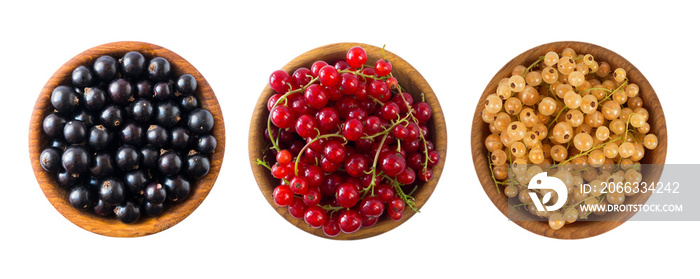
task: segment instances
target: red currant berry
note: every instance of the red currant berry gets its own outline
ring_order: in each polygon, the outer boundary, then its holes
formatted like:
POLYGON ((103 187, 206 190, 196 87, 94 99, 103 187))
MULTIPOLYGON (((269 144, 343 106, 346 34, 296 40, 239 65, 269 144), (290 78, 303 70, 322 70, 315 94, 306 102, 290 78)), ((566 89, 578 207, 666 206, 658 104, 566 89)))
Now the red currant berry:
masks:
POLYGON ((316 122, 315 118, 309 115, 305 115, 300 116, 296 121, 295 129, 297 133, 300 136, 304 138, 316 137, 318 134, 316 122))
POLYGON ((341 92, 340 88, 336 86, 332 87, 325 87, 326 86, 322 87, 322 89, 326 94, 328 96, 328 100, 331 101, 336 101, 340 99, 344 96, 343 92, 341 92))
POLYGON ((392 70, 392 66, 390 62, 385 59, 381 59, 376 62, 374 67, 375 71, 378 76, 385 76, 389 75, 392 70))
POLYGON ((376 76, 376 72, 374 68, 363 68, 360 73, 366 76, 370 76, 369 78, 365 77, 362 78, 366 81, 364 82, 370 82, 375 79, 370 77, 372 77, 376 76))
POLYGON ((399 152, 388 152, 381 160, 380 168, 382 172, 391 177, 393 177, 397 175, 401 172, 406 168, 406 162, 399 152))
POLYGON ((317 188, 310 188, 303 196, 303 201, 306 205, 311 206, 313 206, 318 205, 321 199, 321 194, 319 189, 317 188))
POLYGON ((308 182, 303 177, 299 176, 294 176, 290 182, 290 183, 289 187, 294 194, 301 195, 305 194, 308 190, 308 182))
POLYGON ((346 154, 346 150, 345 148, 340 142, 336 141, 329 141, 324 148, 323 153, 324 157, 328 159, 330 161, 337 164, 342 163, 345 159, 346 154))
POLYGON ((354 93, 357 89, 359 84, 359 80, 355 74, 349 73, 343 73, 341 76, 340 86, 341 90, 342 93, 346 95, 350 95, 354 93))
POLYGON ((334 69, 335 67, 338 71, 342 70, 346 70, 351 68, 349 64, 346 61, 342 60, 338 60, 334 65, 334 69))
POLYGON ((398 105, 400 109, 400 113, 407 113, 408 111, 408 107, 413 105, 413 97, 409 94, 405 92, 404 92, 400 94, 396 94, 392 97, 392 101, 398 105))
POLYGON ((396 103, 392 102, 386 102, 382 107, 380 111, 380 116, 385 119, 387 120, 391 120, 398 119, 399 117, 400 109, 398 105, 396 103))
POLYGON ((348 50, 346 54, 346 60, 349 65, 354 68, 358 69, 362 67, 366 63, 367 59, 367 53, 362 47, 356 46, 348 50))
POLYGON ((311 114, 315 113, 315 110, 310 106, 306 100, 306 98, 301 94, 293 94, 288 97, 291 102, 291 107, 295 115, 311 114))
POLYGON ((278 185, 273 191, 273 199, 275 203, 276 204, 281 207, 287 206, 291 204, 294 198, 294 194, 291 190, 287 185, 278 185))
POLYGON ((270 87, 274 90, 279 93, 286 93, 289 89, 288 82, 289 84, 291 80, 290 77, 288 73, 282 70, 276 70, 270 75, 269 82, 270 87))
POLYGON ((429 158, 428 162, 428 166, 431 167, 432 167, 436 165, 440 162, 440 155, 437 151, 433 150, 432 150, 428 152, 428 158, 429 158))
POLYGON ((432 111, 430 107, 427 103, 423 102, 419 102, 414 106, 415 114, 416 119, 422 124, 422 123, 426 123, 431 117, 432 113, 432 111))
POLYGON ((361 227, 362 223, 362 217, 356 210, 348 209, 340 213, 339 218, 339 226, 342 232, 347 233, 347 234, 356 232, 361 227))
POLYGON ((378 222, 379 218, 377 217, 370 217, 362 215, 362 227, 370 227, 374 225, 378 222))
POLYGON ((379 117, 375 116, 371 116, 366 118, 365 123, 363 127, 363 131, 367 134, 370 135, 374 135, 382 131, 382 123, 379 117))
POLYGON ((427 181, 431 179, 433 172, 431 167, 426 167, 428 168, 420 169, 418 172, 418 178, 423 181, 427 181))
POLYGON ((287 164, 283 164, 275 163, 271 168, 271 172, 272 176, 278 179, 282 179, 286 177, 287 176, 289 172, 287 168, 284 166, 287 164))
POLYGON ((320 162, 320 166, 324 172, 330 173, 335 172, 339 168, 341 164, 332 162, 325 157, 323 157, 320 162))
POLYGON ((398 212, 399 212, 403 211, 405 207, 405 203, 402 199, 398 197, 393 197, 389 202, 387 206, 389 211, 398 212))
POLYGON ((389 89, 398 89, 398 82, 396 78, 392 77, 390 77, 385 81, 389 89))
POLYGON ((358 101, 363 101, 368 100, 369 96, 369 94, 366 83, 362 81, 360 81, 355 91, 352 93, 358 101))
POLYGON ((370 160, 362 154, 357 154, 357 153, 348 157, 345 161, 344 167, 346 171, 350 176, 355 177, 361 177, 365 172, 369 170, 370 166, 370 160))
MULTIPOLYGON (((360 180, 361 181, 361 185, 363 189, 368 187, 371 185, 372 181, 372 174, 366 174, 362 176, 360 180)), ((375 176, 374 179, 374 184, 375 186, 380 184, 382 179, 381 176, 375 176)))
POLYGON ((398 221, 402 219, 403 215, 403 211, 397 212, 391 211, 387 211, 387 216, 388 214, 389 218, 395 221, 398 221))
POLYGON ((405 126, 408 130, 408 132, 404 140, 408 142, 413 141, 419 138, 420 136, 421 131, 419 127, 419 126, 412 122, 409 122, 409 124, 405 126))
POLYGON ((377 195, 383 203, 387 203, 388 202, 395 196, 395 192, 392 186, 388 184, 380 184, 379 186, 375 187, 375 191, 377 195))
POLYGON ((319 81, 321 85, 331 87, 336 85, 339 81, 340 80, 338 71, 332 66, 330 65, 326 65, 320 69, 318 73, 319 81))
POLYGON ((338 222, 337 214, 336 214, 327 219, 322 228, 324 233, 325 234, 330 237, 334 237, 340 234, 341 231, 338 222))
POLYGON ((381 102, 385 102, 389 100, 391 97, 391 93, 386 85, 386 83, 380 80, 375 80, 371 82, 370 81, 368 90, 370 95, 376 99, 380 100, 381 102))
POLYGON ((374 140, 370 138, 368 139, 360 139, 356 141, 355 142, 356 151, 358 152, 365 153, 371 150, 373 143, 374 145, 374 140))
POLYGON ((327 217, 325 210, 318 206, 311 206, 306 209, 306 210, 304 214, 304 221, 310 226, 314 228, 318 228, 322 226, 326 221, 327 217))
POLYGON ((272 109, 270 118, 272 123, 277 127, 284 129, 288 128, 294 125, 295 120, 294 112, 290 108, 282 106, 277 106, 272 109))
POLYGON ((410 153, 407 157, 407 166, 412 169, 417 170, 422 169, 424 164, 425 163, 423 154, 422 154, 415 152, 414 153, 410 153))
POLYGON ((329 100, 327 95, 325 91, 317 84, 313 84, 306 88, 304 93, 304 97, 306 101, 312 108, 317 109, 321 109, 325 107, 329 100))
POLYGON ((340 119, 340 118, 337 112, 334 108, 329 107, 325 107, 320 110, 316 115, 316 119, 318 123, 319 128, 321 131, 330 132, 337 131, 340 119))
POLYGON ((406 126, 400 125, 396 125, 392 130, 392 134, 395 138, 400 139, 405 139, 408 133, 408 128, 407 130, 406 126))
POLYGON ((285 164, 291 162, 292 158, 292 157, 291 153, 287 150, 282 150, 276 154, 276 161, 281 164, 285 164))
POLYGON ((356 186, 352 183, 345 182, 339 186, 336 191, 336 200, 340 206, 347 208, 353 207, 359 200, 360 194, 356 186))
POLYGON ((307 206, 302 199, 295 197, 288 207, 288 212, 295 218, 300 219, 304 217, 304 214, 307 208, 307 206))
POLYGON ((311 69, 312 75, 314 78, 318 77, 319 72, 321 68, 327 65, 329 65, 324 61, 317 61, 312 64, 311 69))
POLYGON ((302 67, 298 69, 292 74, 291 81, 292 85, 296 88, 300 88, 307 85, 313 78, 311 71, 308 68, 302 67))
POLYGON ((306 179, 310 188, 316 188, 321 187, 325 181, 325 174, 321 167, 316 165, 309 165, 308 167, 304 168, 303 174, 305 179, 306 179))
POLYGON ((422 145, 423 145, 420 139, 416 139, 416 140, 408 142, 404 141, 405 143, 402 147, 407 151, 405 152, 412 153, 417 152, 422 145))
POLYGON ((338 173, 329 173, 331 174, 327 175, 323 185, 321 186, 320 190, 322 195, 326 197, 334 197, 336 193, 336 191, 340 184, 341 184, 345 181, 346 177, 342 174, 338 173))
POLYGON ((301 140, 294 140, 289 146, 288 150, 292 153, 293 156, 297 156, 302 149, 305 145, 305 142, 301 140))
POLYGON ((366 196, 360 203, 360 208, 359 210, 362 215, 369 217, 379 217, 384 211, 384 203, 376 196, 366 196))
POLYGON ((402 172, 397 175, 397 181, 402 184, 405 185, 409 185, 415 182, 416 176, 416 174, 412 168, 408 167, 406 167, 402 172))
POLYGON ((349 119, 344 123, 342 131, 343 136, 349 141, 356 141, 362 137, 363 135, 363 126, 361 121, 356 119, 349 119))
MULTIPOLYGON (((279 98, 283 96, 283 94, 278 93, 273 95, 268 99, 267 105, 268 111, 271 111, 272 109, 276 104, 279 99, 279 98)), ((283 102, 279 105, 283 105, 284 104, 284 100, 283 102)))

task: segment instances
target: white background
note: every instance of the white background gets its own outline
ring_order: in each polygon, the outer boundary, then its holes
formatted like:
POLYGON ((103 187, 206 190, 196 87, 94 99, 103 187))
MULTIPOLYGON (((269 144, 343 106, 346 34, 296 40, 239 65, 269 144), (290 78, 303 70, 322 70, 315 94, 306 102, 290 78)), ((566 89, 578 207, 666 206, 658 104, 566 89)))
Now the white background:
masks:
POLYGON ((698 83, 698 8, 673 1, 656 1, 653 7, 633 1, 577 1, 573 3, 526 1, 480 1, 470 4, 436 1, 353 1, 249 1, 222 5, 201 1, 151 3, 152 1, 104 1, 32 3, 23 0, 0 3, 0 117, 2 125, 0 205, 0 278, 60 277, 215 278, 225 277, 332 278, 367 278, 500 277, 635 277, 688 277, 697 267, 699 222, 628 222, 605 234, 588 239, 569 241, 550 239, 529 232, 508 221, 491 203, 477 181, 470 153, 470 128, 476 101, 491 77, 511 58, 532 47, 552 41, 575 40, 599 44, 626 57, 652 82, 665 110, 669 134, 667 163, 697 163, 697 124, 699 96, 698 83), (271 72, 305 51, 334 42, 360 42, 385 47, 409 62, 427 79, 440 100, 447 120, 449 146, 445 169, 435 192, 419 214, 389 233, 359 241, 335 241, 312 236, 285 221, 264 200, 251 173, 247 151, 247 131, 253 107, 271 72), (33 105, 43 85, 59 66, 81 51, 103 43, 124 40, 145 41, 166 47, 188 60, 203 74, 217 94, 226 120, 227 150, 220 176, 209 196, 191 216, 174 227, 154 235, 132 239, 111 238, 89 233, 66 220, 47 202, 32 173, 27 152, 27 130, 33 105))

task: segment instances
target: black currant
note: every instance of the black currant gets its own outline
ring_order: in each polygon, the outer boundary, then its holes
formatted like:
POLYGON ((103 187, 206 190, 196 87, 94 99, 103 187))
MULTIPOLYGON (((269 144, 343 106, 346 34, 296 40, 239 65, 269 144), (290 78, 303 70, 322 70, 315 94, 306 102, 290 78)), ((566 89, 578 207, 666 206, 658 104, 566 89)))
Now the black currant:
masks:
POLYGON ((114 105, 112 105, 103 109, 100 115, 100 123, 106 127, 112 129, 121 126, 124 120, 124 114, 122 110, 118 107, 114 105))
POLYGON ((136 78, 142 73, 145 66, 145 57, 139 52, 132 51, 125 54, 121 60, 120 58, 122 72, 128 77, 132 78, 136 78))
POLYGON ((126 190, 124 184, 118 179, 111 178, 103 180, 99 190, 99 195, 101 200, 107 204, 112 205, 117 205, 123 202, 126 196, 126 190))
POLYGON ((115 170, 111 154, 105 152, 101 152, 94 155, 93 158, 90 169, 90 174, 95 177, 99 178, 103 178, 108 177, 114 174, 115 170))
POLYGON ((142 80, 136 83, 136 95, 141 98, 150 99, 151 99, 153 94, 152 89, 152 83, 148 80, 142 80))
POLYGON ((72 82, 72 83, 75 87, 82 88, 92 86, 92 85, 94 81, 93 75, 91 71, 88 67, 82 65, 77 67, 73 70, 71 78, 72 82))
POLYGON ((74 90, 67 86, 57 86, 52 92, 50 100, 53 107, 60 113, 67 114, 72 112, 78 107, 80 103, 78 95, 76 94, 74 90))
POLYGON ((89 210, 94 206, 96 201, 94 195, 87 187, 83 186, 76 186, 71 189, 68 199, 70 204, 75 208, 81 210, 89 210))
POLYGON ((142 145, 144 141, 144 134, 143 130, 141 126, 134 123, 128 123, 123 126, 119 134, 119 137, 122 143, 130 145, 137 146, 137 147, 142 145))
POLYGON ((88 170, 90 163, 90 157, 87 151, 84 147, 74 145, 69 147, 63 152, 61 161, 63 167, 68 173, 73 174, 80 174, 88 170))
POLYGON ((83 93, 83 105, 89 110, 94 111, 98 111, 106 104, 107 98, 107 93, 102 89, 98 87, 86 87, 83 93))
POLYGON ((160 155, 158 162, 158 169, 160 173, 166 176, 171 176, 176 174, 180 171, 182 164, 181 158, 176 152, 172 151, 167 151, 160 155))
POLYGON ((115 205, 110 205, 106 203, 100 199, 98 199, 96 204, 94 207, 94 211, 98 216, 107 217, 108 217, 114 214, 115 205))
POLYGON ((187 156, 186 165, 186 173, 189 177, 194 178, 200 178, 204 176, 208 173, 210 168, 210 164, 209 159, 205 157, 198 154, 187 156))
POLYGON ((41 165, 44 170, 51 172, 58 172, 61 168, 61 153, 58 149, 49 147, 43 150, 41 154, 39 159, 41 165))
POLYGON ((154 217, 159 216, 161 215, 164 209, 164 205, 162 203, 160 204, 154 204, 150 202, 146 201, 143 204, 143 211, 146 215, 154 217))
POLYGON ((87 127, 85 128, 95 125, 96 121, 96 117, 86 109, 80 109, 73 117, 74 120, 77 120, 83 122, 83 124, 87 127))
POLYGON ((165 128, 157 125, 150 125, 146 133, 146 142, 154 147, 159 148, 166 146, 170 140, 170 136, 165 128))
POLYGON ((165 187, 160 183, 154 182, 149 184, 145 187, 144 196, 145 200, 153 204, 159 204, 163 203, 166 199, 167 197, 167 193, 165 187))
POLYGON ((99 79, 105 82, 109 82, 116 76, 117 72, 117 62, 112 56, 105 55, 96 59, 93 65, 94 72, 99 79))
POLYGON ((62 170, 57 173, 57 174, 56 178, 59 185, 67 189, 69 189, 72 187, 77 185, 82 182, 82 176, 79 174, 72 174, 67 172, 63 170, 62 170))
POLYGON ((111 133, 102 125, 93 126, 90 130, 89 135, 87 140, 87 144, 93 151, 97 151, 102 150, 106 148, 110 145, 111 141, 111 133))
POLYGON ((180 175, 172 177, 165 177, 163 184, 165 187, 167 192, 167 196, 170 201, 177 202, 185 199, 189 195, 190 191, 190 183, 180 175))
POLYGON ((42 125, 43 130, 45 134, 52 138, 62 138, 63 134, 63 129, 66 122, 66 119, 56 113, 51 113, 44 118, 42 125))
POLYGON ((170 147, 177 150, 184 150, 189 147, 190 141, 190 134, 188 130, 184 128, 180 127, 176 127, 171 130, 171 136, 170 147))
POLYGON ((214 124, 214 120, 212 115, 209 111, 205 109, 200 108, 192 111, 189 115, 187 122, 188 128, 194 133, 199 134, 203 134, 209 132, 212 128, 214 124))
POLYGON ((124 182, 128 190, 133 194, 137 196, 140 196, 144 194, 144 190, 149 181, 148 177, 145 174, 142 170, 133 170, 128 172, 124 176, 124 182))
POLYGON ((202 135, 198 137, 196 141, 195 150, 200 153, 205 155, 213 153, 215 150, 217 145, 217 141, 215 137, 209 134, 205 134, 207 135, 202 135))
POLYGON ((114 104, 120 105, 124 105, 128 103, 133 96, 134 91, 131 83, 125 79, 121 78, 113 81, 109 84, 107 92, 110 99, 114 104))
POLYGON ((149 121, 152 117, 154 113, 154 108, 150 101, 146 99, 139 99, 132 103, 131 108, 131 118, 138 122, 144 123, 149 121))
POLYGON ((55 139, 51 141, 50 146, 59 150, 62 152, 63 151, 67 148, 68 144, 64 141, 59 139, 55 139))
POLYGON ((72 120, 67 122, 64 126, 64 139, 69 143, 73 144, 77 144, 81 143, 86 140, 87 133, 87 129, 85 125, 82 121, 72 120))
POLYGON ((114 211, 117 218, 120 221, 127 224, 136 222, 140 217, 141 215, 140 213, 140 209, 136 201, 132 200, 128 200, 115 207, 114 211))
POLYGON ((160 125, 166 128, 169 128, 177 124, 181 119, 180 111, 177 105, 176 105, 171 102, 160 102, 156 107, 155 118, 155 122, 160 125))
POLYGON ((142 158, 142 163, 141 167, 145 169, 155 169, 157 166, 160 155, 160 153, 155 147, 149 146, 144 146, 140 151, 142 158))
POLYGON ((163 81, 167 79, 170 74, 170 64, 165 58, 157 57, 150 60, 149 64, 147 69, 149 78, 153 81, 163 81))
POLYGON ((192 95, 195 91, 197 87, 197 82, 195 78, 191 75, 189 74, 182 74, 178 79, 176 85, 176 90, 181 93, 187 95, 192 95))
POLYGON ((178 97, 178 104, 182 112, 184 112, 188 113, 195 109, 199 107, 199 103, 197 98, 193 95, 182 95, 178 97))
POLYGON ((119 148, 115 154, 115 162, 119 169, 126 171, 137 169, 139 165, 141 154, 137 149, 132 146, 128 145, 124 145, 119 148))
POLYGON ((153 87, 153 97, 158 100, 166 100, 170 99, 173 95, 169 84, 164 82, 157 82, 153 87))

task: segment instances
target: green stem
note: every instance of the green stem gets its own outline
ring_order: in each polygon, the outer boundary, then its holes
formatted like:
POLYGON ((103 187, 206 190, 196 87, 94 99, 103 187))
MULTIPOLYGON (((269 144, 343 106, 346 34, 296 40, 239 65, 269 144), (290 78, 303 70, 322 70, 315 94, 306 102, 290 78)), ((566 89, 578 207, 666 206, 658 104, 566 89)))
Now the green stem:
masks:
POLYGON ((344 139, 346 138, 341 134, 337 133, 335 134, 328 134, 319 136, 312 140, 307 143, 300 151, 296 158, 294 168, 295 176, 298 176, 298 165, 302 155, 307 148, 313 143, 321 139, 333 137, 340 137, 344 139))

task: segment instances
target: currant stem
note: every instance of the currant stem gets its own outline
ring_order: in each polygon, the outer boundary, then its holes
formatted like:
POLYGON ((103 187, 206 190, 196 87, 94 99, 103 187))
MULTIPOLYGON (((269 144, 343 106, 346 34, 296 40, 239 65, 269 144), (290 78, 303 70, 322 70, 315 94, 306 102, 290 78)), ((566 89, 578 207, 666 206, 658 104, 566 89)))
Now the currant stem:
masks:
POLYGON ((333 137, 340 137, 347 141, 343 135, 338 133, 334 134, 331 134, 321 135, 310 141, 301 149, 296 158, 294 168, 295 176, 298 176, 298 164, 304 151, 313 143, 321 139, 333 137))
POLYGON ((526 75, 530 72, 532 68, 539 64, 539 62, 543 61, 544 60, 544 56, 540 56, 539 59, 534 62, 523 72, 522 76, 524 79, 526 75))

